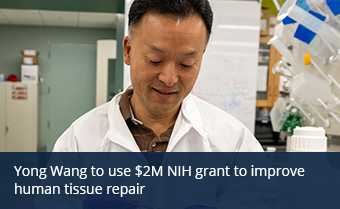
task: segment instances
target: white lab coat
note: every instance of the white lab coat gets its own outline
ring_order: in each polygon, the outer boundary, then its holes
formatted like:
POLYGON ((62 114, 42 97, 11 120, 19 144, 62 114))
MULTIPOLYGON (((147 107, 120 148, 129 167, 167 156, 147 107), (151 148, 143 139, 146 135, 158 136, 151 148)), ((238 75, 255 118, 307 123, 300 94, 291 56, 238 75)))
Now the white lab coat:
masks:
MULTIPOLYGON (((240 122, 232 116, 225 112, 193 95, 189 94, 183 101, 180 112, 179 113, 167 148, 167 152, 251 152, 259 152, 263 151, 259 143, 248 129, 240 122)), ((119 109, 119 102, 122 94, 117 94, 111 101, 96 108, 90 111, 78 119, 60 136, 55 145, 53 151, 62 152, 139 152, 140 150, 128 128, 119 109)))
MULTIPOLYGON (((261 152, 263 151, 259 143, 248 129, 236 119, 227 113, 191 94, 184 99, 179 113, 166 152, 261 152)), ((62 152, 90 152, 94 151, 105 152, 140 152, 139 148, 136 143, 125 122, 119 108, 119 102, 122 94, 118 94, 109 102, 92 110, 81 117, 72 124, 61 136, 57 141, 53 151, 62 152)), ((265 195, 260 194, 256 189, 249 190, 249 181, 237 182, 233 185, 219 183, 215 180, 204 186, 204 194, 196 184, 192 187, 185 187, 172 193, 172 197, 178 198, 174 200, 163 200, 168 204, 179 204, 175 200, 184 198, 181 203, 189 205, 193 203, 208 205, 214 205, 218 208, 239 208, 240 204, 248 203, 257 205, 260 204, 262 208, 269 208, 264 201, 277 198, 277 192, 271 188, 267 189, 265 195), (218 190, 223 192, 218 194, 218 190)), ((143 185, 148 185, 147 188, 158 186, 162 188, 173 188, 173 182, 164 181, 170 185, 165 186, 159 182, 156 185, 153 179, 152 182, 140 184, 143 185)), ((156 193, 144 199, 149 200, 162 193, 162 189, 155 189, 156 193)), ((133 197, 144 204, 149 204, 149 202, 143 202, 143 199, 138 199, 147 195, 133 197)), ((128 161, 134 163, 143 162, 144 158, 128 161)), ((268 185, 258 181, 260 186, 256 185, 253 187, 262 189, 263 185, 268 185)), ((119 185, 119 182, 110 182, 116 179, 112 178, 109 182, 113 185, 119 185)), ((107 162, 107 160, 100 160, 100 162, 107 162)), ((97 182, 92 185, 101 185, 97 182)), ((72 204, 70 208, 75 208, 72 204)))

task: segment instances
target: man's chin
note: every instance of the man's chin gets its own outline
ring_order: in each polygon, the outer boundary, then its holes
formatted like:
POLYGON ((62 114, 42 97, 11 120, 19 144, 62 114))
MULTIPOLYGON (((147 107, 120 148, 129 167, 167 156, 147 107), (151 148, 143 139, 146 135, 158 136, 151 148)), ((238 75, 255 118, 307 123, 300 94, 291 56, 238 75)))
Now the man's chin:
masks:
POLYGON ((174 106, 158 104, 159 105, 155 105, 151 112, 152 114, 158 117, 162 117, 170 115, 174 113, 178 113, 177 112, 179 108, 179 105, 178 107, 174 107, 174 106))

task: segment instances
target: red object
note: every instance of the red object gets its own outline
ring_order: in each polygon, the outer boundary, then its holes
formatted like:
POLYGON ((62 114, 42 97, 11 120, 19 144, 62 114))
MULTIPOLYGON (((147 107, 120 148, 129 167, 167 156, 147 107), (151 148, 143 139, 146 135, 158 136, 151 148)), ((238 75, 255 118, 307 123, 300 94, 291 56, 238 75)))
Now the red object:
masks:
POLYGON ((13 74, 10 74, 6 80, 7 81, 17 82, 18 80, 17 76, 13 74))

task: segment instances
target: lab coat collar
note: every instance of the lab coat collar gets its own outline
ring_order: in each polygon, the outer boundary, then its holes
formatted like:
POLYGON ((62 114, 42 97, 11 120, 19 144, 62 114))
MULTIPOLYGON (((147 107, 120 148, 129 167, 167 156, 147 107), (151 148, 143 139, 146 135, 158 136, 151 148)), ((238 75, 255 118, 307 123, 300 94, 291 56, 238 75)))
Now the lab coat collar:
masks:
POLYGON ((205 132, 203 128, 203 124, 201 114, 194 100, 194 96, 190 94, 183 100, 183 101, 181 105, 181 109, 177 118, 173 132, 171 136, 167 150, 167 152, 170 152, 176 150, 176 146, 180 140, 183 136, 184 135, 192 129, 198 133, 201 137, 196 139, 199 140, 203 140, 204 142, 207 146, 202 147, 202 151, 211 151, 210 149, 210 144, 207 137, 207 133, 205 132), (206 150, 206 148, 209 148, 209 150, 206 150))
MULTIPOLYGON (((125 121, 120 111, 119 104, 120 98, 123 93, 120 93, 113 98, 110 103, 108 111, 109 126, 110 128, 103 141, 100 148, 100 151, 113 151, 110 148, 111 142, 120 146, 128 151, 139 152, 140 150, 125 121)), ((173 151, 176 145, 185 134, 192 129, 196 131, 201 137, 208 146, 209 144, 207 134, 204 130, 201 115, 195 103, 193 95, 189 94, 183 101, 181 105, 181 109, 178 116, 176 120, 175 126, 168 145, 167 151, 173 151)), ((132 88, 132 86, 129 86, 128 89, 132 88)))
POLYGON ((199 132, 201 135, 206 137, 207 135, 203 128, 203 123, 200 111, 199 111, 197 106, 194 100, 195 95, 194 97, 192 94, 189 94, 183 101, 181 107, 181 111, 183 115, 197 132, 199 132))
MULTIPOLYGON (((124 149, 120 149, 118 150, 125 151, 123 150, 128 151, 135 152, 139 152, 140 150, 133 137, 121 113, 119 106, 119 102, 121 98, 122 92, 114 97, 110 102, 108 110, 109 130, 105 137, 101 146, 101 151, 111 151, 113 150, 109 147, 111 146, 111 142, 117 145, 122 147, 124 149)), ((132 88, 131 85, 128 89, 132 88)))

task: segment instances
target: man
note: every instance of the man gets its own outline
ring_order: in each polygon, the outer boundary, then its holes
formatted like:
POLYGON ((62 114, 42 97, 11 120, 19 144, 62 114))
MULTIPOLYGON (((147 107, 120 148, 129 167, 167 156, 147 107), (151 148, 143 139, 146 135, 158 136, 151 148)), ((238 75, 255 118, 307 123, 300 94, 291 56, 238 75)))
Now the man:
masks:
POLYGON ((124 54, 124 62, 130 66, 131 80, 132 85, 124 92, 116 96, 109 102, 92 110, 75 121, 71 126, 56 142, 54 151, 78 151, 82 152, 93 151, 122 152, 128 151, 167 152, 173 151, 178 152, 213 152, 262 151, 261 146, 248 129, 232 116, 190 94, 200 71, 201 63, 211 32, 213 14, 207 0, 166 1, 156 0, 134 0, 129 13, 129 35, 123 40, 124 54))
MULTIPOLYGON (((239 152, 262 151, 261 146, 248 129, 232 116, 190 94, 199 73, 202 59, 211 31, 213 15, 208 0, 134 0, 129 13, 129 35, 123 40, 124 52, 124 61, 130 68, 132 86, 122 93, 116 96, 109 102, 92 110, 75 121, 57 141, 53 150, 59 152, 141 152, 239 152)), ((90 196, 80 203, 84 209, 107 208, 144 208, 179 208, 196 209, 209 207, 201 205, 215 206, 211 208, 242 208, 255 205, 259 208, 268 208, 267 203, 275 203, 275 190, 267 189, 269 184, 256 180, 255 186, 248 179, 218 178, 205 178, 197 181, 187 175, 185 179, 175 179, 139 178, 135 181, 143 185, 148 185, 145 194, 129 196, 130 201, 121 197, 103 194, 90 196), (262 195, 261 189, 270 195, 262 195), (132 200, 136 200, 140 203, 136 204, 132 200)), ((58 162, 75 161, 75 165, 81 162, 86 166, 94 165, 98 168, 110 167, 115 168, 142 165, 179 165, 191 165, 195 164, 205 168, 210 167, 221 167, 219 163, 231 165, 237 161, 249 167, 250 159, 237 156, 227 157, 217 157, 208 154, 231 154, 229 153, 201 153, 197 155, 190 155, 186 153, 169 153, 163 158, 161 154, 144 153, 133 153, 132 155, 112 156, 117 153, 99 153, 89 156, 68 157, 56 156, 58 162)), ((117 178, 113 176, 108 179, 108 185, 129 185, 128 182, 135 182, 133 178, 117 178)), ((95 177, 87 181, 92 185, 102 185, 104 180, 95 177)), ((65 200, 65 205, 69 205, 73 208, 76 201, 70 201, 68 197, 58 197, 57 201, 65 200)), ((80 180, 72 185, 82 185, 84 181, 80 180)), ((54 201, 47 201, 49 205, 53 205, 54 201)))

